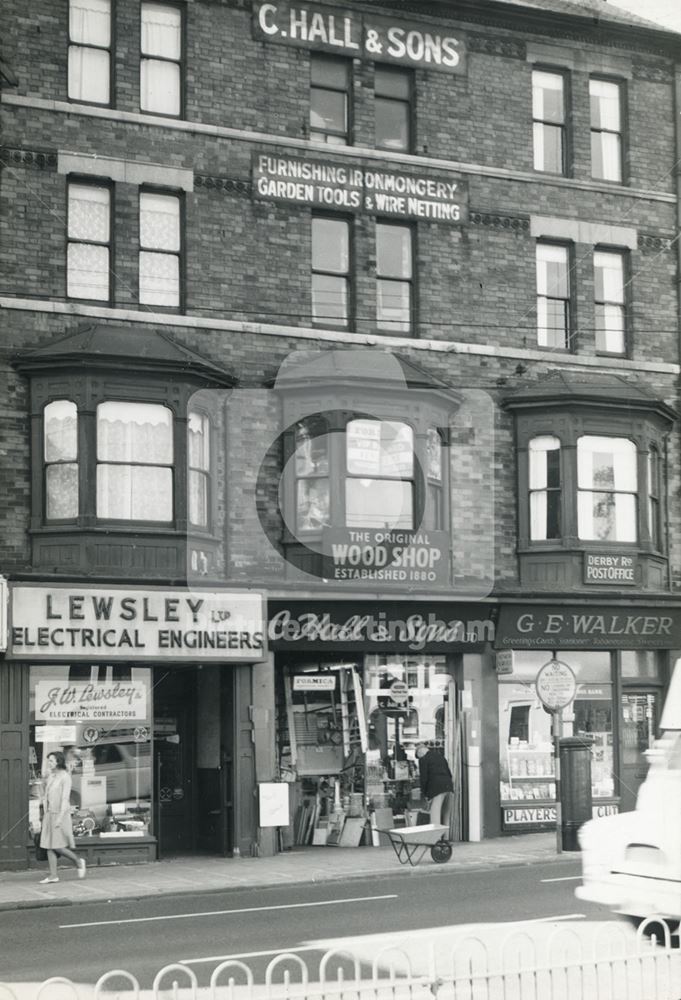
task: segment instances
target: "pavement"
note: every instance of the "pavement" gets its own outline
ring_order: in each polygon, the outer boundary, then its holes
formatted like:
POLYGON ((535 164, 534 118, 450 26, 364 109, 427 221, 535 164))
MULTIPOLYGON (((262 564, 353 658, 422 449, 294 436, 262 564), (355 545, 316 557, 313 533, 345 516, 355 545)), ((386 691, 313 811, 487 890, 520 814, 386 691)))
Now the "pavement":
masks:
POLYGON ((417 867, 400 863, 392 847, 301 847, 288 850, 273 857, 222 858, 200 855, 181 856, 144 864, 89 867, 86 879, 79 880, 72 864, 60 866, 58 883, 43 885, 38 883, 47 873, 47 866, 20 872, 0 872, 0 910, 6 910, 181 895, 249 888, 354 880, 367 877, 424 874, 434 875, 445 872, 578 860, 580 855, 574 852, 557 854, 555 832, 505 836, 476 843, 455 843, 450 862, 435 865, 428 852, 417 867))

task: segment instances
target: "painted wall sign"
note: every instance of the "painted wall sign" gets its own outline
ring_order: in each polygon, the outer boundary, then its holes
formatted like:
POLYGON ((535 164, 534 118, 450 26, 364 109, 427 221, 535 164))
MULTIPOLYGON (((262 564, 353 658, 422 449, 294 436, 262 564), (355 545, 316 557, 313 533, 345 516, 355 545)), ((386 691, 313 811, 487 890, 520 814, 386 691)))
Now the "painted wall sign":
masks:
POLYGON ((16 585, 12 587, 9 657, 20 659, 45 659, 83 657, 90 659, 251 661, 263 659, 265 644, 263 600, 260 594, 176 589, 110 587, 102 588, 16 585))
POLYGON ((336 686, 336 680, 335 675, 321 675, 305 674, 303 675, 295 675, 293 678, 293 690, 298 691, 325 690, 334 690, 336 686))
POLYGON ((458 30, 454 32, 436 25, 390 18, 363 12, 321 7, 306 3, 274 2, 255 1, 253 5, 252 31, 254 39, 330 52, 348 57, 385 62, 458 74, 464 73, 466 68, 466 52, 465 39, 458 30))
POLYGON ((381 169, 374 166, 340 163, 253 151, 252 156, 252 188, 255 199, 298 204, 346 212, 366 212, 388 217, 455 224, 466 223, 468 216, 468 184, 457 175, 438 175, 381 169))
POLYGON ((60 722, 84 722, 103 721, 107 722, 132 721, 144 721, 148 719, 147 685, 138 681, 63 681, 41 680, 35 684, 35 721, 60 722))
POLYGON ((509 675, 513 674, 514 660, 514 655, 512 650, 502 650, 496 653, 495 661, 496 673, 499 675, 509 675))
POLYGON ((277 650, 300 649, 314 649, 336 651, 364 650, 374 652, 403 651, 454 652, 482 648, 494 638, 494 623, 488 616, 488 609, 481 605, 419 604, 415 602, 391 603, 372 604, 363 602, 273 602, 269 603, 269 643, 277 650))
POLYGON ((655 648, 678 648, 681 644, 681 609, 648 607, 604 607, 592 604, 583 607, 567 606, 519 606, 503 605, 500 610, 495 643, 497 648, 536 649, 655 648))
POLYGON ((592 584, 636 585, 636 578, 637 560, 634 556, 587 552, 584 555, 584 582, 592 584))
POLYGON ((324 577, 329 580, 360 581, 385 585, 448 585, 450 564, 449 555, 450 539, 448 533, 439 531, 381 530, 334 528, 328 528, 323 531, 324 577))

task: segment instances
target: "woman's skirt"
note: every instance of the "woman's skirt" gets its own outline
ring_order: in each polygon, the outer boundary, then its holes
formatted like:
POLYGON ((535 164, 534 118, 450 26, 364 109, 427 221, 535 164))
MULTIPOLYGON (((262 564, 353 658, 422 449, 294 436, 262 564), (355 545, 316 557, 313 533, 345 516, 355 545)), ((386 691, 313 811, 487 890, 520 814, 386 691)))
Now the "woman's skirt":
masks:
POLYGON ((43 818, 40 841, 40 846, 45 849, 57 850, 61 848, 75 849, 75 844, 71 819, 69 814, 60 823, 58 815, 46 811, 43 818))

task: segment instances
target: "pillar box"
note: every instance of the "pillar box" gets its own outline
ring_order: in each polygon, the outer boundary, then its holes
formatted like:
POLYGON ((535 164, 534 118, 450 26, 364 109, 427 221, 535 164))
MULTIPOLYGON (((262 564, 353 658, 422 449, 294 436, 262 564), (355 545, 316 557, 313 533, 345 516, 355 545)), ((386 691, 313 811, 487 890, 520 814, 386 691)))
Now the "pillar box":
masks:
POLYGON ((579 851, 577 833, 582 824, 592 818, 591 761, 592 738, 587 737, 564 737, 559 740, 560 762, 562 827, 561 831, 563 851, 579 851))

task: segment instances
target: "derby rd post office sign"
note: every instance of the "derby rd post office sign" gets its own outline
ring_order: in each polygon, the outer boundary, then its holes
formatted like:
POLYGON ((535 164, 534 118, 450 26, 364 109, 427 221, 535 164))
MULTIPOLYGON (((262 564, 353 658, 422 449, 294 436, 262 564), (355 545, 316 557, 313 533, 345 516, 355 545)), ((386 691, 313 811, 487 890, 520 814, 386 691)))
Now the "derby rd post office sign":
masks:
POLYGON ((283 202, 354 213, 364 212, 397 218, 453 224, 462 224, 468 219, 467 184, 458 176, 411 173, 354 164, 344 164, 270 153, 252 152, 252 185, 253 197, 260 200, 283 202))
POLYGON ((11 589, 11 615, 8 658, 37 660, 82 657, 92 660, 152 660, 249 661, 264 659, 265 636, 263 600, 261 594, 120 587, 90 588, 26 586, 16 585, 11 589))
POLYGON ((260 2, 256 0, 253 5, 252 33, 256 40, 330 52, 346 57, 385 62, 457 74, 465 74, 466 64, 465 42, 459 31, 455 34, 436 25, 385 17, 363 12, 321 7, 303 3, 277 2, 260 2))

